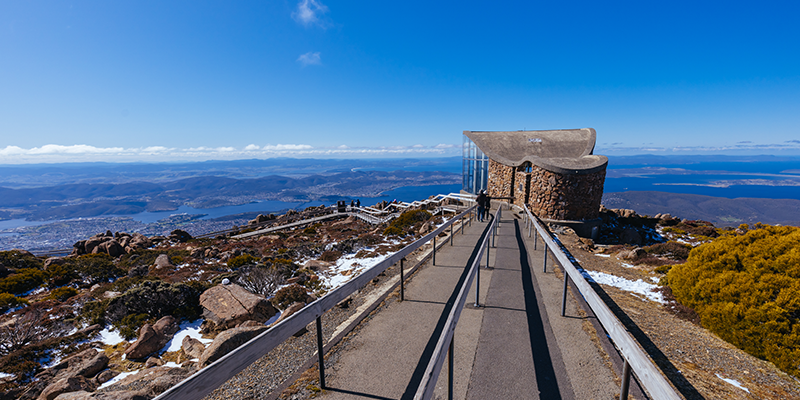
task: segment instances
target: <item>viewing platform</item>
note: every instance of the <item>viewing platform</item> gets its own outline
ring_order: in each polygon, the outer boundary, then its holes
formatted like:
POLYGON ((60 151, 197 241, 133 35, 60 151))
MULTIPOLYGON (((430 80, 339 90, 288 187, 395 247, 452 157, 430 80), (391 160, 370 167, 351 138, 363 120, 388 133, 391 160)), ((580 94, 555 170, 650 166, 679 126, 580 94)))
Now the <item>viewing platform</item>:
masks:
MULTIPOLYGON (((473 281, 454 334, 453 371, 453 398, 460 399, 570 399, 613 398, 620 393, 619 383, 620 365, 616 373, 600 342, 607 341, 603 332, 600 336, 585 310, 571 294, 567 296, 566 317, 560 316, 563 281, 563 272, 552 267, 555 263, 550 255, 550 267, 544 270, 544 246, 539 242, 538 250, 534 250, 533 238, 529 238, 520 217, 504 209, 493 245, 481 261, 478 281, 473 281), (479 291, 478 307, 475 303, 476 283, 479 291)), ((455 233, 451 244, 444 244, 437 252, 435 265, 425 264, 406 285, 404 300, 390 301, 347 339, 337 355, 326 360, 326 386, 319 397, 325 399, 413 399, 458 292, 477 253, 477 245, 488 230, 490 219, 467 226, 462 234, 455 233)), ((433 398, 448 398, 448 374, 446 366, 439 376, 433 398)))

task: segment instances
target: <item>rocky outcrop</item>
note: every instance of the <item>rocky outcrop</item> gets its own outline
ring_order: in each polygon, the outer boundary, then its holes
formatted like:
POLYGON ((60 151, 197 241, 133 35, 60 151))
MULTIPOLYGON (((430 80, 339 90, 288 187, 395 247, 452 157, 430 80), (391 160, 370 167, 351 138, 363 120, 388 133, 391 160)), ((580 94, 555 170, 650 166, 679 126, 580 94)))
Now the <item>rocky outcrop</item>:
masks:
POLYGON ((258 327, 240 327, 227 330, 219 334, 215 339, 203 353, 199 360, 199 366, 203 367, 215 361, 236 348, 268 329, 265 325, 258 327))
POLYGON ((200 304, 203 308, 203 315, 208 323, 213 324, 210 329, 227 329, 248 320, 263 322, 268 320, 278 312, 266 298, 249 292, 240 286, 235 284, 218 285, 207 290, 200 296, 200 304))
POLYGON ((82 376, 72 376, 74 377, 62 378, 51 384, 43 391, 39 397, 39 400, 53 400, 63 393, 79 391, 92 391, 96 390, 98 386, 96 382, 90 379, 88 379, 82 376))
POLYGON ((172 240, 177 242, 184 243, 192 239, 192 236, 187 232, 179 229, 175 229, 177 230, 172 231, 168 237, 169 240, 172 240))
POLYGON ((152 398, 174 386, 190 375, 190 370, 182 368, 174 368, 163 366, 158 366, 142 370, 135 374, 126 377, 104 389, 102 393, 94 393, 88 398, 105 400, 118 399, 127 399, 134 400, 152 398))
POLYGON ((169 256, 166 254, 162 254, 158 255, 154 262, 153 266, 157 269, 165 268, 169 268, 173 266, 169 256))
POLYGON ((164 347, 178 330, 178 322, 173 316, 165 316, 157 321, 154 325, 146 324, 140 328, 137 341, 135 342, 125 350, 125 354, 128 359, 141 359, 159 350, 164 347))
POLYGON ((35 394, 41 391, 38 398, 50 400, 54 399, 63 393, 73 392, 82 390, 87 391, 94 391, 99 384, 92 378, 107 367, 109 359, 104 353, 91 349, 87 349, 63 360, 51 368, 37 375, 39 384, 31 387, 22 397, 27 398, 37 398, 35 394))
POLYGON ((135 233, 131 234, 118 232, 113 235, 109 230, 105 233, 98 234, 88 239, 79 241, 74 244, 71 255, 76 256, 87 254, 104 253, 116 258, 123 254, 130 253, 138 249, 148 248, 153 245, 152 241, 140 233, 135 233))

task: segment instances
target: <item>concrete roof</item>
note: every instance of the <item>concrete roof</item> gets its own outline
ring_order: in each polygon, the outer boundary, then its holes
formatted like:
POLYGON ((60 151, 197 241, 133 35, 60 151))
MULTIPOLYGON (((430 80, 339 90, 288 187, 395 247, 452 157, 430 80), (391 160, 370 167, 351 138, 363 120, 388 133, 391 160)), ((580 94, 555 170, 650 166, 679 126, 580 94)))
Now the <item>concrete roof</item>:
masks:
POLYGON ((464 135, 471 139, 488 157, 502 164, 516 167, 521 165, 527 161, 546 170, 563 174, 586 174, 605 169, 608 162, 607 157, 593 154, 596 138, 596 131, 590 127, 581 129, 526 131, 464 131, 464 135))

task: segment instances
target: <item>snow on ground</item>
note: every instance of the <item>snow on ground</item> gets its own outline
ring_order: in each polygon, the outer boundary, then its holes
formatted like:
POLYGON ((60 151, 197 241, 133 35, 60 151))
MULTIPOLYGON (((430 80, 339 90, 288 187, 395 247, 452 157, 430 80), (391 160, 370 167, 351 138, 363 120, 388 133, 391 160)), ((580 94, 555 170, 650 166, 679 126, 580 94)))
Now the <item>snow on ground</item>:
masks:
MULTIPOLYGON (((346 255, 337 260, 336 264, 332 266, 326 271, 319 276, 322 283, 325 288, 330 291, 334 290, 362 272, 375 266, 390 256, 395 253, 389 253, 368 258, 357 258, 355 254, 346 255)), ((390 240, 379 245, 393 245, 401 242, 397 240, 390 240)), ((375 251, 377 246, 362 249, 369 252, 375 251)))
POLYGON ((0 372, 0 379, 13 378, 16 376, 13 374, 11 374, 0 372))
POLYGON ((117 382, 118 382, 128 376, 133 375, 139 372, 138 369, 137 371, 127 372, 123 372, 106 382, 99 386, 98 389, 99 390, 112 385, 117 382))
POLYGON ((621 263, 621 266, 625 268, 635 268, 635 266, 631 264, 625 263, 621 263))
POLYGON ((650 300, 661 303, 665 303, 662 294, 652 291, 659 286, 648 283, 640 279, 635 281, 628 280, 614 275, 596 271, 588 271, 582 270, 582 273, 586 279, 604 285, 616 287, 622 290, 641 295, 650 300))
POLYGON ((736 380, 722 377, 720 374, 715 374, 718 378, 738 388, 747 392, 747 394, 751 392, 746 388, 739 382, 736 380))
POLYGON ((606 254, 594 254, 599 257, 603 257, 607 258, 611 257, 610 255, 606 254))
POLYGON ((106 327, 106 328, 99 332, 101 336, 100 341, 106 345, 110 346, 114 346, 126 340, 120 336, 118 332, 110 331, 110 327, 106 327))
POLYGON ((188 322, 182 322, 179 326, 179 330, 165 346, 162 350, 164 352, 172 352, 180 350, 183 339, 188 336, 196 339, 206 345, 214 340, 202 338, 200 331, 200 328, 203 321, 201 318, 197 320, 188 322))

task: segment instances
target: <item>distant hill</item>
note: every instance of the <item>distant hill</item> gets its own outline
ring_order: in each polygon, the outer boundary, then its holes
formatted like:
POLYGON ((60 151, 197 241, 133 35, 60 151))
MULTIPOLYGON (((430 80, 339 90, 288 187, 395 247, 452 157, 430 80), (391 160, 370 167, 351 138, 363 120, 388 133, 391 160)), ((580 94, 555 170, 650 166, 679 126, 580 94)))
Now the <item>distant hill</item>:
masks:
POLYGON ((758 222, 773 224, 800 226, 800 200, 787 199, 739 198, 733 199, 700 195, 672 193, 653 191, 630 191, 626 192, 614 192, 603 194, 603 204, 609 208, 620 208, 633 209, 639 214, 652 216, 659 213, 668 213, 676 217, 690 219, 699 219, 709 221, 720 227, 727 226, 737 226, 742 223, 752 224, 758 222))
POLYGON ((376 197, 383 192, 401 187, 451 184, 460 183, 462 177, 455 173, 432 171, 348 171, 344 172, 296 177, 272 175, 249 179, 236 179, 228 177, 210 176, 193 177, 166 182, 134 182, 101 184, 93 183, 67 184, 43 187, 33 187, 13 189, 0 187, 0 219, 25 218, 32 220, 46 220, 109 215, 128 215, 148 211, 161 211, 174 210, 183 205, 201 208, 246 204, 253 201, 276 200, 293 202, 326 201, 352 197, 376 197))

